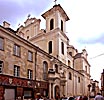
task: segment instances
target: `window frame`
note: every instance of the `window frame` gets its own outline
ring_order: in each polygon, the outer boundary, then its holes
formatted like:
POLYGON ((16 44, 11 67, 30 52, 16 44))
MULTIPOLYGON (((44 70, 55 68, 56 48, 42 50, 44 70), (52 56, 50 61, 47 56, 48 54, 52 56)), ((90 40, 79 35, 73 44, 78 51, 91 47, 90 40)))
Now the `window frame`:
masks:
POLYGON ((55 64, 55 72, 58 73, 58 66, 59 65, 55 64))
POLYGON ((13 50, 14 55, 20 57, 21 53, 21 49, 19 45, 15 44, 14 45, 14 52, 13 50))
POLYGON ((47 80, 48 78, 48 64, 45 60, 43 63, 43 80, 47 80))
POLYGON ((78 77, 78 83, 80 83, 80 77, 78 77))
POLYGON ((2 37, 0 37, 0 50, 4 50, 4 38, 2 37))
POLYGON ((4 73, 3 72, 3 61, 0 61, 0 74, 4 73))
POLYGON ((33 70, 29 69, 27 71, 27 78, 32 80, 33 78, 33 70))
POLYGON ((61 52, 64 56, 64 44, 65 43, 61 42, 61 52))
POLYGON ((50 55, 52 52, 52 41, 49 41, 48 44, 48 50, 50 51, 48 51, 50 55))
POLYGON ((14 65, 14 76, 16 77, 20 77, 20 66, 14 65))
POLYGON ((69 80, 72 80, 72 74, 73 73, 69 72, 69 80))
POLYGON ((28 61, 32 62, 33 60, 33 52, 32 52, 28 50, 28 61))
POLYGON ((54 20, 53 17, 50 21, 50 30, 54 29, 54 20))

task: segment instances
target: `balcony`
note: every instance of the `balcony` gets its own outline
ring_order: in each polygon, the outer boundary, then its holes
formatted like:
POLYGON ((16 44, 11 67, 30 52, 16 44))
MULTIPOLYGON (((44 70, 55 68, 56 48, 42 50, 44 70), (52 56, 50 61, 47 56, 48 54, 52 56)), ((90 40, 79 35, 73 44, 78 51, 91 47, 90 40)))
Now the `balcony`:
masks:
POLYGON ((48 79, 50 80, 54 80, 58 78, 60 78, 60 74, 55 72, 55 70, 53 69, 49 69, 48 74, 48 79))

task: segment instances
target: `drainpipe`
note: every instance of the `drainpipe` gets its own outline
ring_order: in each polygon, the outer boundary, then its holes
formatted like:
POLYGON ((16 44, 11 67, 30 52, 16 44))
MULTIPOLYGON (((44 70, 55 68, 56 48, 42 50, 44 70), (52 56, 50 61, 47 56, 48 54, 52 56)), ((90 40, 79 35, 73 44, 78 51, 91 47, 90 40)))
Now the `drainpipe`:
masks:
POLYGON ((34 98, 35 100, 35 95, 36 95, 35 91, 36 85, 36 73, 37 61, 37 49, 35 53, 34 66, 34 82, 35 80, 34 85, 34 98))
POLYGON ((73 96, 75 96, 74 91, 74 80, 75 82, 74 73, 74 57, 73 59, 73 96))
POLYGON ((35 53, 35 67, 34 65, 35 69, 35 74, 34 72, 35 76, 34 74, 35 78, 35 83, 36 81, 36 73, 37 61, 37 50, 35 53))

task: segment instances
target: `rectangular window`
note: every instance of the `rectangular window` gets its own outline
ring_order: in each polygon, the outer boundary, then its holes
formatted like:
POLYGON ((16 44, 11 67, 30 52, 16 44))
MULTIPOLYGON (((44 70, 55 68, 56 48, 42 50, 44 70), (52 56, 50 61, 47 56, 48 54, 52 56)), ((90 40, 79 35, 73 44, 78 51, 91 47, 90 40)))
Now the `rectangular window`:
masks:
POLYGON ((33 71, 29 69, 28 68, 27 77, 28 79, 32 79, 33 77, 33 71))
POLYGON ((4 50, 4 38, 0 37, 0 50, 4 50))
POLYGON ((0 61, 0 75, 3 71, 3 61, 0 61))
POLYGON ((14 65, 14 75, 15 77, 19 77, 20 75, 20 66, 18 66, 14 65))
POLYGON ((20 56, 20 46, 19 46, 16 44, 14 44, 14 55, 21 57, 20 56))
POLYGON ((30 51, 28 51, 28 59, 29 61, 33 61, 33 53, 30 51))

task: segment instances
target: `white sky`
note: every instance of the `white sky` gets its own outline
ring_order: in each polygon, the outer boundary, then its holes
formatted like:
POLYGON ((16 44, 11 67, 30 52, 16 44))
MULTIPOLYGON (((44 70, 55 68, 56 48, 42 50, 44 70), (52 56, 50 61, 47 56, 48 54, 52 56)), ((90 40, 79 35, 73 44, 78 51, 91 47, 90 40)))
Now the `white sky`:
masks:
POLYGON ((104 68, 104 54, 103 56, 104 50, 104 0, 58 0, 57 3, 60 3, 62 7, 63 7, 70 19, 67 23, 67 36, 69 37, 70 41, 70 43, 74 45, 78 50, 80 52, 84 47, 87 50, 88 54, 88 59, 91 66, 91 78, 95 80, 100 81, 101 74, 104 68), (103 55, 100 55, 101 54, 103 55))
MULTIPOLYGON (((91 67, 91 78, 93 78, 95 80, 100 81, 100 77, 102 72, 104 68, 104 55, 99 56, 95 58, 92 58, 96 56, 104 53, 104 0, 57 0, 57 4, 60 4, 66 12, 70 19, 67 23, 67 31, 66 35, 67 35, 70 41, 70 44, 75 46, 76 50, 77 48, 80 53, 82 49, 86 48, 86 49, 88 53, 88 57, 91 67)), ((18 24, 22 24, 26 19, 28 14, 31 14, 31 17, 41 18, 41 23, 44 23, 44 19, 41 16, 43 13, 53 7, 54 3, 53 0, 0 0, 0 23, 2 26, 2 22, 5 20, 9 22, 14 29, 18 27, 18 24)))

